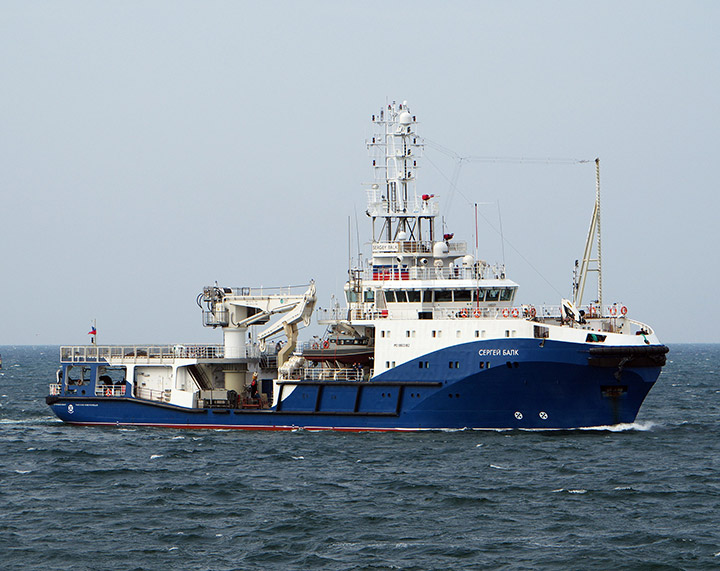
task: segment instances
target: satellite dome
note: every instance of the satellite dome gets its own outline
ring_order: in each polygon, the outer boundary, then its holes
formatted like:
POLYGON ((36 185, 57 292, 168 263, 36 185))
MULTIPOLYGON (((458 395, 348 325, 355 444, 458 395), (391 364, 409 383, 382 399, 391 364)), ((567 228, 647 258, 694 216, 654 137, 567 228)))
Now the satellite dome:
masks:
POLYGON ((433 247, 433 253, 434 257, 439 258, 447 256, 449 252, 449 246, 444 242, 436 242, 433 247))

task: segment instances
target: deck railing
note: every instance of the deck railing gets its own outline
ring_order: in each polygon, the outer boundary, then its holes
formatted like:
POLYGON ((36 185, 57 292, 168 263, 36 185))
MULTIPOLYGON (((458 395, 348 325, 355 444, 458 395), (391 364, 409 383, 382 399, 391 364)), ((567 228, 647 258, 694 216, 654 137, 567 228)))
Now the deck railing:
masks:
MULTIPOLYGON (((220 345, 124 345, 102 346, 97 345, 81 346, 63 346, 60 350, 61 362, 108 362, 112 359, 117 360, 128 360, 134 362, 148 362, 160 360, 170 360, 179 358, 202 359, 222 359, 224 355, 224 347, 220 345)), ((259 351, 254 347, 248 347, 248 356, 259 356, 259 351)))
POLYGON ((126 386, 124 383, 120 385, 97 385, 95 389, 95 396, 104 396, 108 397, 113 396, 125 396, 126 390, 126 386))
MULTIPOLYGON (((470 306, 449 308, 425 307, 410 309, 392 309, 380 310, 374 307, 370 309, 358 308, 320 308, 316 310, 318 321, 322 323, 340 320, 419 319, 418 312, 429 313, 434 320, 450 319, 526 319, 530 318, 547 319, 561 319, 561 305, 543 305, 537 306, 523 305, 507 307, 474 307, 470 306)), ((605 307, 602 313, 594 306, 583 307, 586 319, 612 319, 625 317, 627 313, 626 307, 615 304, 605 307)))
POLYGON ((158 401, 165 402, 170 402, 170 390, 151 389, 143 387, 135 387, 135 396, 141 399, 158 401))
POLYGON ((349 367, 350 368, 334 368, 312 367, 300 368, 300 378, 307 380, 325 380, 348 381, 358 381, 363 380, 363 370, 349 367))

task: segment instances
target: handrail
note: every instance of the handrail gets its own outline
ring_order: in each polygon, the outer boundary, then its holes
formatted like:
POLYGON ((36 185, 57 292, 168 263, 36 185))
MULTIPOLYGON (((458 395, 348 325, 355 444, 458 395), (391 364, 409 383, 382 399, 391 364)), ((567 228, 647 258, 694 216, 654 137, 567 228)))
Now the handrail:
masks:
POLYGON ((95 396, 104 396, 108 397, 113 396, 124 396, 126 392, 126 386, 124 382, 123 384, 119 385, 96 385, 95 390, 95 396))
POLYGON ((348 381, 359 381, 363 380, 363 370, 350 367, 344 368, 309 367, 304 367, 299 370, 301 376, 300 378, 304 380, 325 380, 348 381))
POLYGON ((60 358, 62 362, 108 362, 112 359, 120 360, 144 361, 183 358, 220 359, 224 357, 224 347, 220 345, 181 345, 114 345, 102 346, 98 345, 70 346, 61 346, 60 351, 60 358))
POLYGON ((165 402, 170 402, 170 390, 159 390, 151 389, 143 387, 135 387, 135 397, 141 399, 158 401, 165 402))
MULTIPOLYGON (((378 310, 373 304, 358 304, 366 307, 342 308, 317 308, 317 318, 319 322, 328 322, 346 320, 411 319, 418 319, 418 312, 432 312, 432 319, 541 319, 561 319, 561 305, 522 305, 499 307, 475 306, 470 305, 450 307, 430 307, 414 304, 414 308, 378 310)), ((614 319, 625 318, 627 313, 627 307, 616 304, 606 306, 602 314, 592 305, 583 308, 586 319, 614 319)))

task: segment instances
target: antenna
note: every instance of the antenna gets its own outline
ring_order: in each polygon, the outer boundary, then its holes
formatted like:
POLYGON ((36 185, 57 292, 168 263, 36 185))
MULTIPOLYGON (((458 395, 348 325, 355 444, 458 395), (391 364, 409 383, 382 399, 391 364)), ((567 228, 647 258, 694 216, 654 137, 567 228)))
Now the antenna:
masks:
POLYGON ((348 218, 348 273, 350 273, 352 266, 351 249, 352 251, 351 236, 351 219, 349 215, 348 218))
POLYGON ((497 205, 499 222, 499 226, 501 241, 501 249, 502 253, 503 269, 505 266, 505 250, 504 246, 505 244, 503 231, 502 226, 501 212, 499 202, 497 199, 497 205))
POLYGON ((357 214, 357 210, 354 206, 355 225, 356 235, 356 239, 357 253, 358 257, 357 259, 358 267, 362 267, 361 260, 362 256, 360 244, 359 229, 357 214))

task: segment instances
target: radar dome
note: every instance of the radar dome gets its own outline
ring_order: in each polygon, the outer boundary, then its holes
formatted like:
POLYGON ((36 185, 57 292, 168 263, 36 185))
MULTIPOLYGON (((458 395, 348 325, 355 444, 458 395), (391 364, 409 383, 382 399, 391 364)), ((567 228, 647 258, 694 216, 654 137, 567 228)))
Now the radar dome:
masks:
POLYGON ((449 246, 444 242, 436 242, 433 247, 433 253, 434 257, 438 258, 447 256, 449 252, 449 246))
POLYGON ((408 125, 412 123, 412 117, 410 113, 406 111, 402 111, 398 117, 398 122, 403 125, 408 125))

